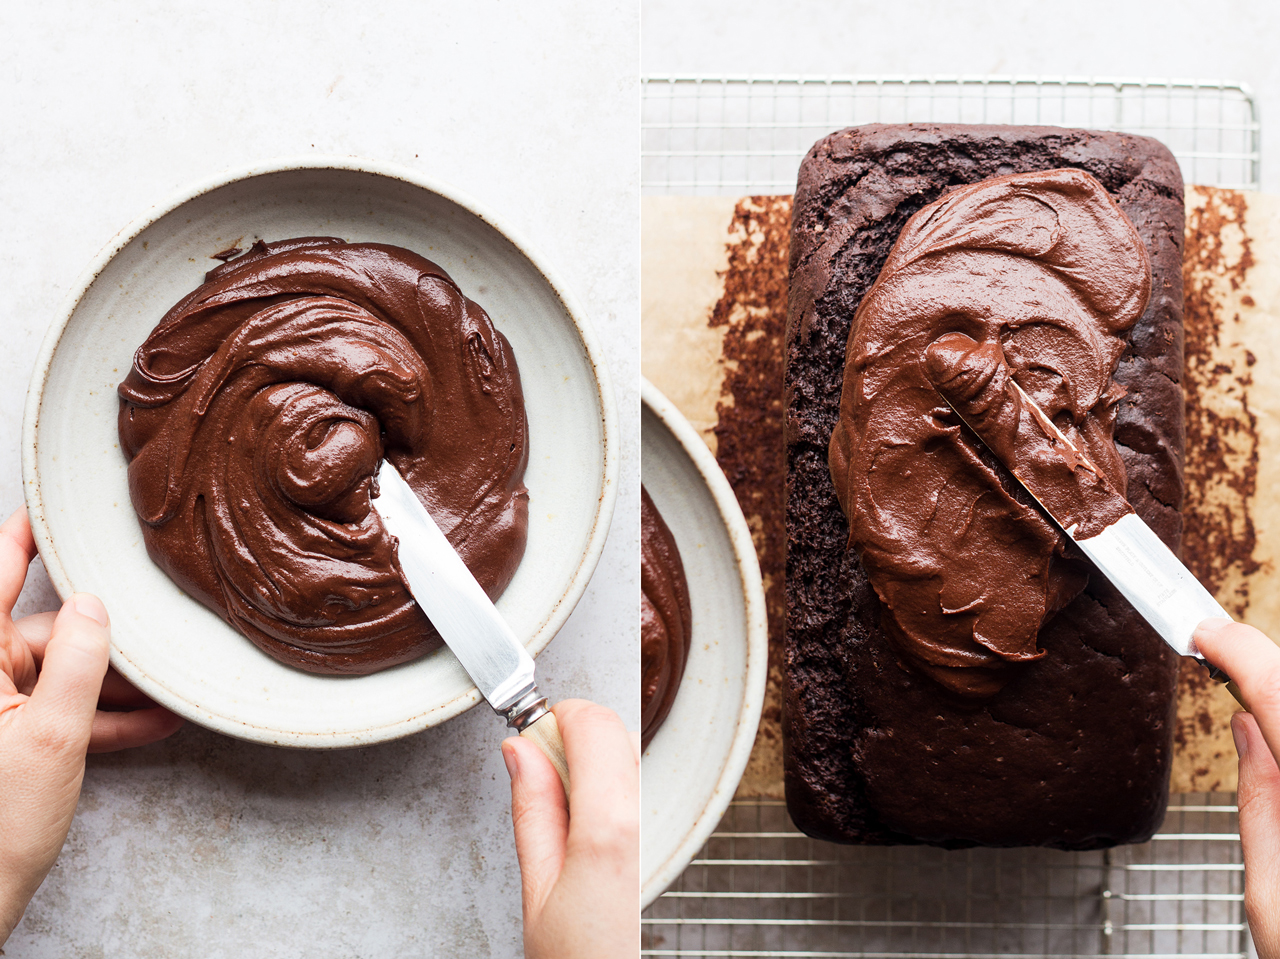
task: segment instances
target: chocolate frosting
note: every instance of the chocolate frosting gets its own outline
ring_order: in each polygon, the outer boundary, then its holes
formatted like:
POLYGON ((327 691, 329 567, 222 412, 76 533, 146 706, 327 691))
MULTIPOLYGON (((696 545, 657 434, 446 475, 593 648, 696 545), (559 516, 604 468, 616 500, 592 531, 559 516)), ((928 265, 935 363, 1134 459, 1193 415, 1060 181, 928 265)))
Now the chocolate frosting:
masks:
POLYGON ((1074 446, 1034 403, 1026 402, 1007 365, 999 343, 980 343, 961 333, 950 333, 931 344, 925 352, 925 373, 940 394, 1005 467, 1034 495, 1056 522, 1078 540, 1095 536, 1134 510, 1085 452, 1074 446))
POLYGON ((687 583, 682 562, 673 536, 642 485, 641 494, 641 545, 642 749, 646 748, 671 709, 681 682, 690 647, 692 615, 687 583))
POLYGON ((1015 665, 1042 658, 1036 635, 1045 622, 1085 588, 1089 567, 1068 548, 1069 541, 963 423, 934 386, 938 384, 1012 444, 1021 408, 1001 400, 1011 375, 1117 491, 1125 492, 1126 474, 1112 436, 1121 389, 1112 378, 1126 343, 1120 335, 1143 314, 1152 280, 1147 254, 1133 227, 1098 181, 1080 170, 1061 169, 993 178, 957 189, 917 212, 906 224, 878 278, 858 309, 847 350, 840 416, 828 449, 832 480, 850 527, 850 538, 885 609, 883 626, 906 660, 956 694, 990 697, 1009 680, 1015 665))
POLYGON ((252 250, 208 272, 205 283, 172 308, 138 350, 127 378, 120 385, 119 436, 127 459, 130 493, 150 556, 187 592, 219 613, 263 650, 284 663, 319 673, 364 674, 416 658, 442 642, 399 578, 394 542, 369 504, 376 468, 385 455, 406 478, 490 597, 501 594, 523 556, 527 532, 527 427, 518 370, 507 341, 442 268, 407 249, 321 237, 254 243, 252 250))

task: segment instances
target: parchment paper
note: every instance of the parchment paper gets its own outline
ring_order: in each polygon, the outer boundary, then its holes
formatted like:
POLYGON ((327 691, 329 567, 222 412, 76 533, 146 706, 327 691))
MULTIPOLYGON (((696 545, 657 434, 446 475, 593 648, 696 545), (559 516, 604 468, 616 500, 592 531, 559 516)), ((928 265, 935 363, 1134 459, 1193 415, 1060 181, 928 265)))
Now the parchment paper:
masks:
MULTIPOLYGON (((769 688, 753 754, 737 795, 777 798, 783 796, 779 685, 783 616, 785 454, 782 442, 782 347, 786 315, 787 255, 791 197, 646 197, 642 210, 642 370, 703 434, 738 495, 760 556, 770 622, 769 688)), ((1184 560, 1231 613, 1275 636, 1280 636, 1280 594, 1274 582, 1280 548, 1280 385, 1274 382, 1280 354, 1280 197, 1201 187, 1187 187, 1187 248, 1185 257, 1187 438, 1184 560)), ((1185 662, 1181 677, 1172 791, 1235 791, 1236 757, 1228 726, 1237 703, 1195 663, 1185 662)))

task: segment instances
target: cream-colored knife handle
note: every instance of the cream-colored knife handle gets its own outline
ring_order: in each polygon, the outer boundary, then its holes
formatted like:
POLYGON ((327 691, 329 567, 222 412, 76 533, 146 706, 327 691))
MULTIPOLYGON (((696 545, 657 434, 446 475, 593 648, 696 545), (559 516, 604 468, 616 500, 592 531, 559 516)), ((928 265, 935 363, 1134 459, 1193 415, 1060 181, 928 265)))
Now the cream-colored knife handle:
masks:
POLYGON ((561 780, 567 801, 570 794, 570 778, 564 751, 564 746, 555 716, 552 712, 548 711, 544 715, 521 731, 519 736, 532 740, 554 766, 561 780))

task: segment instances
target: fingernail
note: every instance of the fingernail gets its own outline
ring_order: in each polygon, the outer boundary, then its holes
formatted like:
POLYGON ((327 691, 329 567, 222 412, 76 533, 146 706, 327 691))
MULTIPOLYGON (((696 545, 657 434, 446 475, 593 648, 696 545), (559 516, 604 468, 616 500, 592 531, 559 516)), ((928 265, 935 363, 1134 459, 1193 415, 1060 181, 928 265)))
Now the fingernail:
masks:
POLYGON ((1238 718, 1239 714, 1231 720, 1231 730, 1236 749, 1239 757, 1243 759, 1247 752, 1247 743, 1248 737, 1242 723, 1238 718))
POLYGON ((1216 617, 1203 620, 1197 626, 1195 632, 1215 633, 1226 626, 1231 624, 1232 620, 1226 618, 1216 617))
POLYGON ((501 749, 502 755, 510 778, 513 780, 518 776, 518 762, 514 749, 504 743, 501 749))
POLYGON ((102 602, 95 596, 91 594, 77 594, 71 600, 73 607, 77 613, 95 620, 100 625, 106 627, 108 620, 107 612, 102 602))

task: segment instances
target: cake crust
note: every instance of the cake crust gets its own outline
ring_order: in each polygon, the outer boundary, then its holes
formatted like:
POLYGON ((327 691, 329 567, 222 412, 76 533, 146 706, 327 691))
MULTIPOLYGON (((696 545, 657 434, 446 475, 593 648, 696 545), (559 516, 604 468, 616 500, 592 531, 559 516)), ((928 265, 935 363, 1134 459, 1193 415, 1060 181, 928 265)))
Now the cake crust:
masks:
POLYGON ((997 176, 1067 167, 1084 170, 1099 180, 1135 227, 1151 259, 1152 291, 1146 310, 1131 330, 1115 378, 1128 393, 1119 406, 1115 437, 1134 509, 1176 551, 1181 530, 1183 425, 1182 366, 1182 179, 1172 155, 1157 141, 1128 135, 1041 127, 916 125, 866 126, 834 133, 815 144, 801 166, 793 213, 786 359, 787 527, 787 623, 784 668, 784 737, 787 801, 794 822, 809 835, 842 842, 1095 848, 1148 839, 1163 818, 1171 757, 1177 658, 1097 573, 1083 594, 1050 620, 1037 637, 1046 654, 985 703, 959 701, 903 662, 880 627, 881 605, 856 554, 847 548, 848 530, 829 473, 826 450, 838 417, 845 353, 855 314, 909 217, 951 189, 997 176))

